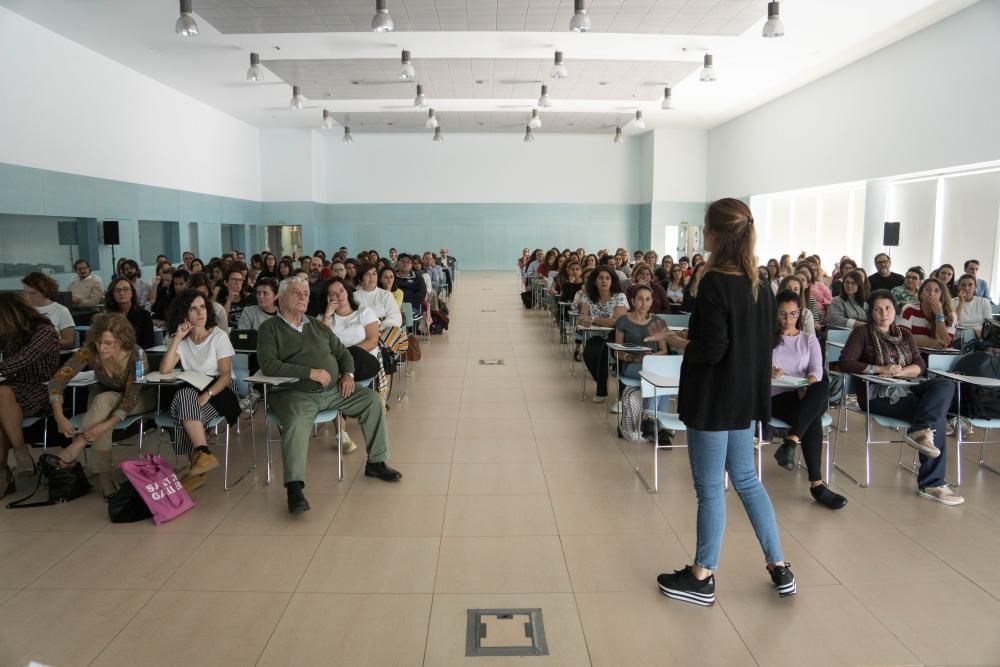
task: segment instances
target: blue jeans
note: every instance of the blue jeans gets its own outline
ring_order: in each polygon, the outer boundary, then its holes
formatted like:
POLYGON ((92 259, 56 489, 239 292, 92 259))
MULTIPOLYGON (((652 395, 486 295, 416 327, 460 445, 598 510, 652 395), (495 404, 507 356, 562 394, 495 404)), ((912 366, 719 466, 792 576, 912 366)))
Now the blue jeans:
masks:
POLYGON ((728 431, 704 431, 687 429, 688 451, 695 490, 698 500, 696 565, 715 571, 718 567, 726 520, 726 505, 723 473, 728 470, 731 481, 747 512, 768 563, 784 563, 774 510, 768 494, 756 476, 753 443, 755 429, 752 424, 748 429, 728 431))

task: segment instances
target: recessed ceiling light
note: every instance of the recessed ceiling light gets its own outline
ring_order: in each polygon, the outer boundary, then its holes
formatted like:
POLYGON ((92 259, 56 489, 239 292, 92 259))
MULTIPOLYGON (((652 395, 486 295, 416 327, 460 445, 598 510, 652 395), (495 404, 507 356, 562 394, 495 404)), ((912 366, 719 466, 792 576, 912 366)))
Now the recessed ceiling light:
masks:
POLYGON ((351 81, 352 85, 360 85, 361 81, 359 80, 353 80, 351 81))
POLYGON ((602 86, 606 86, 609 85, 610 82, 606 81, 600 81, 599 80, 598 85, 602 86))
POLYGON ((334 96, 334 92, 333 91, 329 91, 324 94, 328 97, 332 97, 334 96))
POLYGON ((393 122, 389 121, 391 122, 387 122, 387 126, 392 126, 393 124, 393 122))
POLYGON ((475 84, 481 85, 486 83, 486 80, 480 79, 476 79, 475 82, 475 84))
POLYGON ((272 48, 277 51, 280 51, 281 49, 281 47, 279 46, 273 46, 272 48))
POLYGON ((158 53, 162 52, 160 51, 162 50, 156 47, 151 47, 151 49, 150 50, 154 52, 158 53))

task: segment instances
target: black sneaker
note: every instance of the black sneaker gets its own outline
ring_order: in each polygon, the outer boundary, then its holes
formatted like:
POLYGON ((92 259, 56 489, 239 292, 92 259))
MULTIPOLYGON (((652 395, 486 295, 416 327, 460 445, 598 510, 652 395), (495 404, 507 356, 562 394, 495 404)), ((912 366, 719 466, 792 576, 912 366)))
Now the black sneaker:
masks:
POLYGON ((365 467, 364 476, 377 478, 383 481, 390 482, 396 482, 400 480, 402 476, 400 472, 387 466, 385 462, 368 462, 365 467))
POLYGON ((703 580, 698 579, 693 575, 692 566, 688 565, 683 569, 670 574, 660 574, 657 578, 658 585, 662 594, 673 599, 703 606, 712 606, 715 602, 715 583, 714 574, 703 580))
POLYGON ((832 510, 838 510, 843 508, 848 503, 847 499, 843 496, 830 490, 825 484, 810 488, 810 493, 816 502, 827 507, 832 510))
POLYGON ((795 469, 795 452, 796 442, 786 439, 777 449, 774 454, 774 458, 781 467, 791 471, 795 469))
POLYGON ((797 588, 794 576, 790 569, 790 563, 786 562, 784 565, 780 565, 768 570, 774 587, 777 590, 779 597, 788 597, 797 594, 797 588))
POLYGON ((287 503, 289 513, 294 515, 303 513, 310 510, 310 506, 303 492, 301 482, 297 483, 293 482, 286 486, 287 494, 287 503))

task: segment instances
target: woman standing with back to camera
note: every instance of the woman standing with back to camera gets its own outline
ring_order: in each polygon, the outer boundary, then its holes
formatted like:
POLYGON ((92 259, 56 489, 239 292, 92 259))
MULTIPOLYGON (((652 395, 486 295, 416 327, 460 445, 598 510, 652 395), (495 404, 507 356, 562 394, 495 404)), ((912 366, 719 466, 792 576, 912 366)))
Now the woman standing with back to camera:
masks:
POLYGON ((795 579, 783 557, 774 510, 768 494, 755 475, 753 442, 755 422, 767 420, 770 414, 771 344, 775 315, 775 298, 767 283, 760 282, 755 261, 755 231, 751 211, 742 201, 729 198, 713 202, 706 211, 704 229, 705 249, 712 254, 700 278, 697 298, 686 339, 670 331, 655 335, 683 353, 678 399, 679 415, 687 427, 688 452, 697 498, 697 546, 694 563, 670 574, 660 574, 656 580, 664 596, 708 607, 715 603, 715 580, 725 528, 726 509, 724 475, 727 470, 748 514, 762 548, 771 580, 781 598, 797 593, 795 579))

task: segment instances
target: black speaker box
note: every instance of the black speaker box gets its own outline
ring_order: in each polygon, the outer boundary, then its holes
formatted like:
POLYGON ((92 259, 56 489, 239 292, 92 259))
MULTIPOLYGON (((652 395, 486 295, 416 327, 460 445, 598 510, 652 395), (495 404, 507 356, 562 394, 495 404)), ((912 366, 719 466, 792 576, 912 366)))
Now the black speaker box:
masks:
POLYGON ((106 245, 120 245, 119 230, 119 222, 115 220, 105 220, 103 223, 103 243, 106 245))
POLYGON ((884 222, 883 245, 886 246, 894 247, 899 245, 900 222, 884 222))

